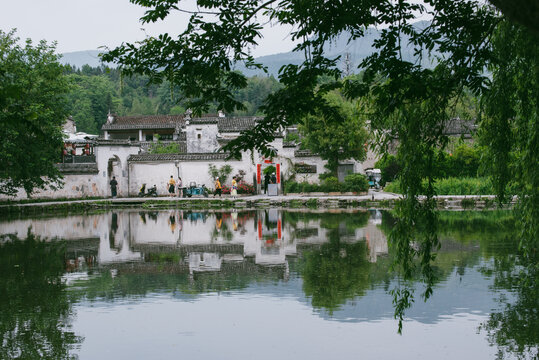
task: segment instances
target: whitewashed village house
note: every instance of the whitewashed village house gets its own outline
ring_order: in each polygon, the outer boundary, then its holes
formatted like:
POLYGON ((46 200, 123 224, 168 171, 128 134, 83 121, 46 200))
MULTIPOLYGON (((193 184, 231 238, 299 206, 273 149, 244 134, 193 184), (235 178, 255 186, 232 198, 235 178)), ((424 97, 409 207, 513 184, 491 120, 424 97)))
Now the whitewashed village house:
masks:
MULTIPOLYGON (((282 130, 271 144, 277 155, 271 159, 265 159, 256 152, 245 152, 239 160, 232 159, 227 160, 229 154, 220 152, 220 148, 229 141, 239 136, 242 131, 252 128, 262 118, 250 116, 237 117, 227 116, 224 113, 195 117, 188 112, 183 115, 117 116, 110 114, 102 128, 102 136, 77 133, 72 119, 68 120, 64 129, 66 139, 61 161, 58 165, 64 176, 64 185, 62 189, 36 192, 33 197, 48 198, 106 197, 110 195, 109 183, 114 175, 118 183, 118 197, 136 196, 141 186, 145 184, 149 187, 155 184, 160 195, 166 195, 166 185, 171 175, 176 179, 180 176, 185 187, 191 183, 204 184, 210 188, 214 187, 209 172, 209 163, 219 168, 227 163, 233 169, 228 181, 230 183, 232 176, 243 172, 246 183, 257 184, 257 174, 259 174, 258 192, 263 182, 261 173, 266 166, 273 165, 279 169, 277 177, 280 184, 294 175, 296 180, 317 183, 319 175, 327 170, 323 166, 327 163, 318 156, 307 150, 299 150, 299 144, 283 142, 289 128, 282 130), (165 145, 175 142, 179 147, 179 154, 151 154, 148 150, 158 140, 165 145)), ((367 159, 363 164, 353 160, 343 162, 339 170, 339 177, 343 178, 347 172, 364 173, 364 169, 372 167, 376 159, 374 154, 369 152, 367 159)), ((26 194, 21 190, 16 198, 25 198, 26 194)))
MULTIPOLYGON (((245 182, 255 185, 259 193, 263 182, 262 170, 269 165, 274 165, 278 170, 277 178, 281 192, 283 183, 293 177, 298 182, 318 183, 320 174, 324 173, 326 161, 308 150, 300 150, 300 144, 284 142, 288 132, 297 130, 290 128, 283 129, 270 145, 277 155, 267 160, 256 152, 244 152, 240 160, 228 159, 229 154, 220 151, 222 146, 239 135, 243 131, 253 127, 262 117, 244 116, 227 116, 223 113, 194 118, 189 111, 182 115, 116 116, 109 114, 100 136, 77 132, 72 118, 67 119, 64 127, 65 143, 61 158, 61 162, 57 165, 64 176, 64 186, 60 189, 35 192, 34 198, 77 198, 110 196, 109 182, 114 176, 118 182, 118 197, 137 196, 140 187, 145 184, 149 187, 156 185, 158 194, 167 195, 167 183, 172 175, 176 180, 180 175, 184 186, 194 183, 212 188, 214 183, 209 173, 210 163, 219 168, 226 164, 233 168, 228 181, 228 186, 233 175, 243 173, 245 182), (152 154, 147 150, 159 140, 164 145, 173 143, 178 145, 179 154, 152 154)), ((343 180, 347 173, 365 173, 366 169, 373 168, 378 156, 370 149, 364 162, 352 160, 342 161, 338 170, 339 180, 343 180)), ((457 118, 448 123, 445 130, 447 135, 468 138, 475 128, 473 121, 465 121, 457 118)), ((15 199, 26 199, 25 190, 20 190, 15 199)), ((0 195, 0 199, 8 199, 5 195, 0 195)))

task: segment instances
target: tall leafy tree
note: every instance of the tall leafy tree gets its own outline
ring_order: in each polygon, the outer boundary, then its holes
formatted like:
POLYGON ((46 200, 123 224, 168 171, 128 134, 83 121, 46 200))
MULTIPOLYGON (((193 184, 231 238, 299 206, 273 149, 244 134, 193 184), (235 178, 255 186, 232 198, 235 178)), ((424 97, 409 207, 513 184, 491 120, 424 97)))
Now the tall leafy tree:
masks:
POLYGON ((68 83, 63 74, 63 68, 58 62, 58 57, 54 52, 55 46, 42 41, 35 45, 28 39, 23 47, 13 31, 7 33, 0 31, 0 125, 0 179, 0 194, 14 194, 20 186, 30 195, 37 188, 44 188, 48 185, 53 186, 59 184, 60 174, 55 165, 59 158, 62 145, 62 126, 68 115, 64 96, 68 90, 68 83))
POLYGON ((326 114, 318 113, 306 117, 299 129, 303 135, 302 143, 328 161, 327 167, 336 177, 339 161, 352 158, 360 161, 364 160, 366 153, 366 143, 368 138, 368 134, 363 121, 353 103, 346 101, 338 92, 330 92, 325 97, 328 103, 335 107, 343 121, 335 121, 326 114))
POLYGON ((113 82, 109 78, 104 75, 92 75, 93 70, 99 70, 99 68, 93 68, 87 67, 85 68, 90 75, 69 74, 67 78, 71 81, 72 86, 68 94, 68 101, 70 113, 73 117, 77 125, 78 130, 97 135, 99 130, 106 120, 108 111, 113 111, 113 98, 116 93, 113 82))

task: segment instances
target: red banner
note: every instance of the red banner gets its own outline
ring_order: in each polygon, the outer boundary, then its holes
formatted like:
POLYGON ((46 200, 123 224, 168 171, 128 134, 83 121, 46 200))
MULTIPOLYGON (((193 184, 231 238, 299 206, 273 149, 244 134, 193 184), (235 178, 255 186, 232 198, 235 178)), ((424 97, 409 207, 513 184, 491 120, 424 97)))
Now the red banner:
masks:
POLYGON ((279 184, 281 181, 280 174, 281 176, 280 171, 280 165, 278 162, 276 165, 276 182, 279 184))
POLYGON ((257 184, 261 184, 261 164, 257 164, 257 184))
POLYGON ((281 223, 281 219, 278 219, 278 222, 277 227, 278 233, 277 237, 280 241, 282 234, 281 223))
POLYGON ((258 237, 260 241, 262 238, 262 222, 259 218, 258 223, 258 237))

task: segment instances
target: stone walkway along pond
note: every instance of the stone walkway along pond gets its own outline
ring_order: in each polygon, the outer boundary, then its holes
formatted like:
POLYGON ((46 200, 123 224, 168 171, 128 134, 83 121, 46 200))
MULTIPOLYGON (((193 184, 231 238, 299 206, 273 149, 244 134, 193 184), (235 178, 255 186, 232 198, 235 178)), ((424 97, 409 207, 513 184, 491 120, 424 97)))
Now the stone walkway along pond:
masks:
MULTIPOLYGON (((16 202, 0 205, 0 213, 25 213, 44 212, 62 210, 119 208, 129 207, 162 208, 174 207, 181 208, 232 208, 285 207, 297 208, 301 207, 320 208, 372 208, 385 209, 394 208, 395 202, 403 197, 399 194, 370 190, 366 195, 348 195, 294 194, 271 196, 263 195, 239 196, 235 199, 227 195, 220 197, 193 197, 189 198, 169 197, 143 197, 63 200, 57 201, 45 201, 41 200, 34 202, 20 203, 16 202)), ((436 197, 439 209, 453 210, 474 209, 495 209, 497 206, 494 195, 441 195, 436 197)), ((512 207, 517 199, 513 199, 506 207, 512 207)))

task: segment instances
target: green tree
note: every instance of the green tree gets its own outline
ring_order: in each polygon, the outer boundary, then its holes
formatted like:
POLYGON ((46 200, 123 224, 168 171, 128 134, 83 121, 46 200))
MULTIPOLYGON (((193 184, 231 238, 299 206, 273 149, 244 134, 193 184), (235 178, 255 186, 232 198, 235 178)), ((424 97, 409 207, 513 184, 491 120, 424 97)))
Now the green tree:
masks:
POLYGON ((77 130, 86 132, 97 135, 101 127, 105 122, 109 111, 113 111, 113 99, 116 95, 113 83, 104 75, 94 75, 93 68, 88 67, 88 75, 69 74, 68 77, 72 84, 68 97, 69 109, 77 125, 77 130))
POLYGON ((381 159, 376 162, 375 167, 381 169, 381 180, 380 182, 383 187, 386 183, 394 181, 397 177, 401 169, 401 167, 398 162, 396 157, 388 153, 384 153, 381 159))
POLYGON ((306 117, 299 129, 303 136, 302 142, 308 148, 328 161, 326 166, 334 176, 336 176, 339 161, 352 158, 358 161, 364 160, 366 153, 366 146, 368 135, 364 121, 362 121, 357 111, 352 103, 346 101, 338 92, 330 92, 325 97, 329 105, 334 106, 339 115, 338 120, 321 112, 306 117))
POLYGON ((59 64, 54 45, 48 45, 44 40, 34 46, 31 40, 27 40, 24 46, 20 45, 14 31, 7 33, 0 31, 0 125, 0 139, 0 194, 16 194, 17 188, 24 187, 29 197, 36 188, 44 189, 48 186, 59 186, 61 177, 54 163, 58 162, 63 141, 62 136, 62 126, 68 115, 65 98, 68 88, 68 83, 63 73, 63 67, 59 64))

